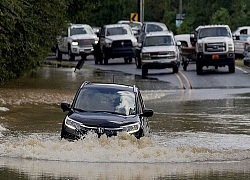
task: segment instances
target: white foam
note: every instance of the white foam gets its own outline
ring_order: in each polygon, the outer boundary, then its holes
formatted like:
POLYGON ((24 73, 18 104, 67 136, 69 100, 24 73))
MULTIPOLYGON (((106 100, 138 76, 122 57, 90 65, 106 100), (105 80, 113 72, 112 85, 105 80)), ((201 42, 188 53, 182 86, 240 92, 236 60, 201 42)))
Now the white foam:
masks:
POLYGON ((0 111, 9 111, 9 109, 5 107, 0 107, 0 111))
POLYGON ((243 142, 249 142, 250 137, 241 138, 233 137, 233 140, 224 141, 225 139, 217 137, 218 139, 214 143, 210 140, 216 140, 216 137, 208 136, 204 134, 194 138, 195 134, 192 134, 193 137, 175 137, 177 138, 170 137, 168 142, 164 144, 161 144, 149 138, 144 137, 139 140, 132 136, 125 134, 118 135, 120 136, 108 138, 104 137, 98 138, 94 135, 89 135, 83 140, 72 142, 65 140, 59 140, 58 135, 54 135, 51 139, 51 135, 46 136, 37 134, 20 138, 13 138, 0 144, 0 155, 6 157, 15 157, 27 159, 38 159, 58 161, 83 162, 124 162, 149 163, 188 162, 227 161, 235 161, 246 159, 250 159, 250 146, 243 142))

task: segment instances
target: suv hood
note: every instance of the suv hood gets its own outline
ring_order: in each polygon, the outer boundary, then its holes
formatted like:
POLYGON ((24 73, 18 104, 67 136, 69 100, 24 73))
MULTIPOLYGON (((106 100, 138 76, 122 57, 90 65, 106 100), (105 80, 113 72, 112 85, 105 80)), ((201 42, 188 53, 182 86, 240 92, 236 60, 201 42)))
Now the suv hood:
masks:
POLYGON ((176 46, 150 46, 148 47, 143 47, 142 50, 143 53, 152 52, 161 52, 172 51, 176 51, 176 46))
POLYGON ((70 118, 74 120, 82 123, 87 126, 96 127, 104 127, 117 128, 121 126, 130 124, 138 122, 138 117, 134 115, 132 116, 126 116, 115 114, 106 113, 102 112, 74 112, 70 115, 68 115, 70 118))

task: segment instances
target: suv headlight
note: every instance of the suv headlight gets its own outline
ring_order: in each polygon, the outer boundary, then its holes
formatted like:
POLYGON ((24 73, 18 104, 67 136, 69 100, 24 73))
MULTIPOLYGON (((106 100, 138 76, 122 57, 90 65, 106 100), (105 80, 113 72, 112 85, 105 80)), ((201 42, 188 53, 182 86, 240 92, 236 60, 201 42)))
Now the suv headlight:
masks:
POLYGON ((198 46, 198 52, 202 52, 203 50, 203 43, 199 43, 198 46))
POLYGON ((133 124, 121 127, 123 128, 123 131, 130 133, 134 133, 138 131, 139 131, 140 127, 140 124, 138 123, 134 123, 136 124, 133 124))
POLYGON ((74 46, 78 46, 78 42, 76 41, 72 41, 72 45, 74 46))
POLYGON ((81 123, 80 123, 76 121, 75 121, 67 116, 65 120, 65 125, 69 128, 75 130, 80 130, 81 128, 81 123))

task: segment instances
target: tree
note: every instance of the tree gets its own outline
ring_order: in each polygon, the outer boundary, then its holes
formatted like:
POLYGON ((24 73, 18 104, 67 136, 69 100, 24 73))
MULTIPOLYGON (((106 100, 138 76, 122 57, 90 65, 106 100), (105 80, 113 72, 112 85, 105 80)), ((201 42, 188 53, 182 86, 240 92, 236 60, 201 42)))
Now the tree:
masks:
POLYGON ((48 3, 42 0, 2 0, 0 3, 0 72, 0 84, 1 84, 13 78, 18 78, 26 72, 37 67, 42 64, 50 49, 55 42, 55 38, 66 24, 65 19, 65 14, 67 7, 67 1, 56 0, 52 0, 48 3))

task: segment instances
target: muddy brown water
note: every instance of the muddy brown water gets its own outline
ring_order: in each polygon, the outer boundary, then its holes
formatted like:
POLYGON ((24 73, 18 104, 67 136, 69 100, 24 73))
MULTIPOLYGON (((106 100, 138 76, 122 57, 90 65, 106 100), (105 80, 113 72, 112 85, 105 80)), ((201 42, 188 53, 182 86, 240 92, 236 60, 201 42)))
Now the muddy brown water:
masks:
POLYGON ((74 72, 74 68, 58 68, 44 67, 33 72, 20 79, 11 82, 0 87, 0 179, 117 179, 121 180, 136 179, 156 179, 160 180, 171 179, 249 179, 250 175, 250 121, 249 107, 250 103, 250 89, 246 88, 238 89, 217 89, 181 90, 169 83, 150 79, 143 79, 139 76, 117 72, 105 71, 93 69, 84 69, 74 72), (150 118, 151 136, 139 140, 125 134, 110 138, 103 137, 99 138, 92 134, 82 141, 70 142, 60 139, 60 130, 62 121, 65 115, 60 108, 60 102, 67 102, 71 103, 77 89, 84 81, 101 82, 113 82, 113 78, 118 83, 136 85, 140 88, 147 107, 154 109, 154 116, 150 118))

